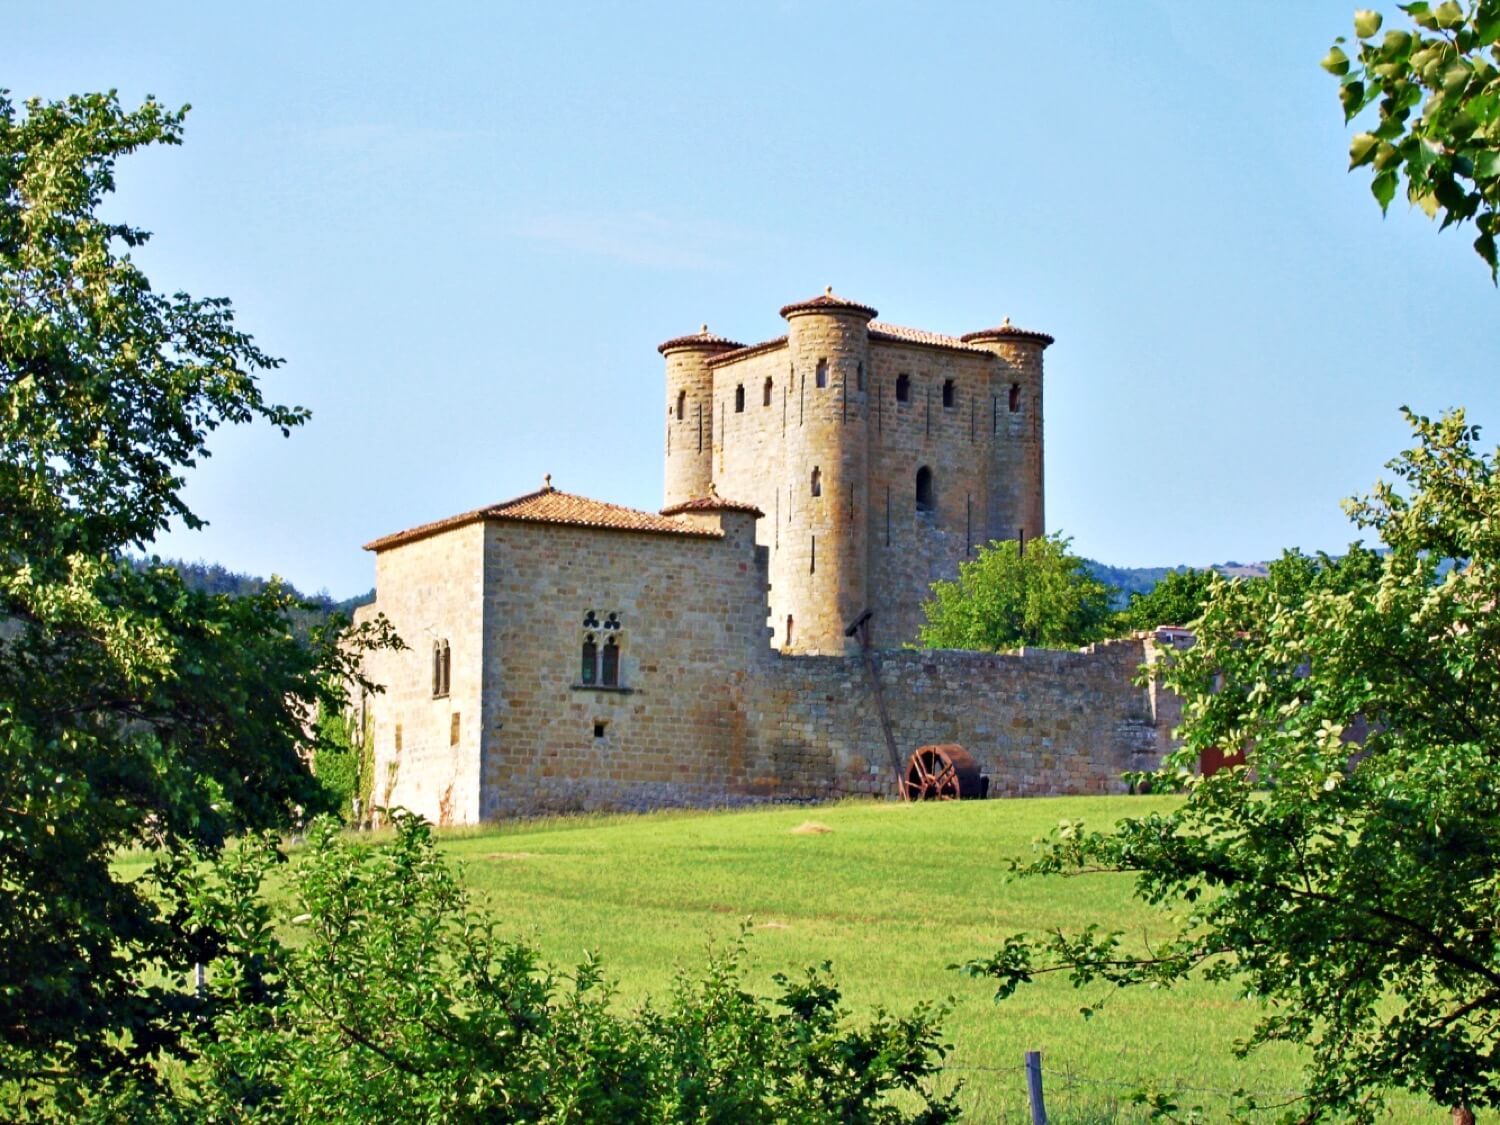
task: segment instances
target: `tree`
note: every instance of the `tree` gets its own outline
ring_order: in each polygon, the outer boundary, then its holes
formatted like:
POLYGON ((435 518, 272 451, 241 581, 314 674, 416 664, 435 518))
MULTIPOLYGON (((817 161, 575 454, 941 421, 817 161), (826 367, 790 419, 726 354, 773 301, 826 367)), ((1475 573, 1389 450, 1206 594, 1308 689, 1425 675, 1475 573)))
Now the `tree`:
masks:
POLYGON ((920 630, 920 643, 932 648, 962 648, 994 651, 1024 645, 1072 648, 1102 638, 1110 618, 1113 590, 1089 575, 1086 561, 1068 553, 1070 539, 1051 535, 1028 541, 994 541, 975 558, 960 564, 958 580, 933 583, 933 599, 922 606, 928 622, 920 630))
POLYGON ((1126 607, 1119 615, 1117 624, 1119 629, 1126 632, 1151 630, 1163 625, 1189 625, 1200 615, 1216 578, 1215 571, 1183 569, 1169 572, 1149 592, 1132 594, 1126 607))
POLYGON ((1371 130, 1357 133, 1350 146, 1350 168, 1369 166, 1374 170, 1371 191, 1385 212, 1404 176, 1407 198, 1433 219, 1442 214, 1442 228, 1472 220, 1479 232, 1473 246, 1491 268, 1492 278, 1500 279, 1497 238, 1500 234, 1500 67, 1500 0, 1445 0, 1436 7, 1422 0, 1398 6, 1412 19, 1413 30, 1388 30, 1377 40, 1383 21, 1379 13, 1363 9, 1355 14, 1356 58, 1352 61, 1337 40, 1321 64, 1341 80, 1340 97, 1347 121, 1352 121, 1378 101, 1378 121, 1371 130))
POLYGON ((199 863, 184 878, 193 907, 189 921, 232 936, 208 978, 193 1027, 198 1060, 169 1092, 143 1097, 136 1089, 77 1103, 85 1117, 138 1120, 284 1122, 786 1122, 801 1125, 938 1125, 958 1116, 950 1100, 926 1089, 944 1054, 931 1005, 901 1017, 879 1011, 859 1026, 848 1019, 826 965, 799 978, 777 977, 778 994, 770 1001, 747 992, 739 943, 715 955, 701 978, 683 977, 667 1003, 622 1011, 597 962, 588 958, 569 975, 548 966, 527 943, 499 939, 494 919, 475 911, 420 819, 398 812, 390 844, 351 839, 330 819, 315 823, 285 872, 286 895, 267 894, 266 882, 281 858, 274 836, 247 837, 213 866, 199 863))
POLYGON ((263 419, 286 433, 307 414, 263 400, 255 375, 278 364, 235 326, 229 301, 157 293, 128 255, 148 233, 98 217, 119 157, 151 144, 179 144, 184 116, 150 101, 126 112, 113 94, 27 102, 23 113, 0 91, 0 949, 0 1082, 14 1084, 138 1072, 159 1052, 175 1050, 188 1029, 182 978, 194 962, 209 961, 223 935, 183 929, 182 855, 217 849, 230 834, 289 822, 321 793, 301 760, 312 705, 339 708, 342 678, 355 673, 359 650, 389 631, 378 625, 339 645, 326 629, 304 644, 292 635, 287 616, 299 604, 279 587, 237 599, 190 590, 172 568, 128 559, 175 519, 195 528, 203 522, 180 498, 184 471, 207 453, 207 438, 219 425, 263 419), (110 869, 120 848, 150 846, 160 858, 148 877, 128 884, 110 869))
POLYGON ((1286 1120, 1316 1121, 1338 1113, 1373 1121, 1385 1088, 1401 1087, 1460 1110, 1500 1106, 1500 933, 1494 924, 1500 887, 1500 787, 1495 774, 1500 725, 1500 462, 1475 450, 1477 430, 1457 411, 1436 421, 1408 414, 1418 442, 1391 464, 1397 480, 1346 506, 1357 523, 1377 533, 1387 553, 1356 547, 1340 561, 1289 556, 1265 580, 1218 582, 1195 629, 1198 643, 1165 668, 1166 684, 1184 695, 1182 746, 1150 780, 1155 792, 1174 786, 1185 795, 1180 805, 1093 832, 1078 824, 1060 826, 1032 873, 1131 873, 1139 898, 1179 910, 1175 938, 1148 951, 1128 948, 1120 934, 1083 933, 1012 939, 994 956, 969 967, 997 979, 1002 997, 1040 974, 1066 970, 1079 982, 1169 985, 1193 973, 1237 983, 1269 1006, 1240 1052, 1279 1040, 1307 1048, 1305 1097, 1286 1120), (1248 765, 1197 777, 1191 765, 1208 748, 1247 749, 1248 765))

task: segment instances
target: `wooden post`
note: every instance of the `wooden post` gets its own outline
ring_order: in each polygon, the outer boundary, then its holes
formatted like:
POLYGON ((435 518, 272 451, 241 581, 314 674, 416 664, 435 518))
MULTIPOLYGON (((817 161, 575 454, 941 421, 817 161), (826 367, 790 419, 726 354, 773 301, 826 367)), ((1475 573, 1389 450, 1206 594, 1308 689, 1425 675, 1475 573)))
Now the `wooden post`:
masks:
POLYGON ((864 668, 876 707, 879 722, 889 755, 898 798, 903 795, 903 767, 882 692, 878 667, 869 642, 868 627, 872 611, 866 610, 858 619, 846 628, 845 637, 858 636, 864 668))
POLYGON ((1025 1063, 1032 1125, 1047 1125, 1047 1118, 1044 1104, 1041 1059, 1040 1051, 1028 1051, 1025 1055, 1025 1063))

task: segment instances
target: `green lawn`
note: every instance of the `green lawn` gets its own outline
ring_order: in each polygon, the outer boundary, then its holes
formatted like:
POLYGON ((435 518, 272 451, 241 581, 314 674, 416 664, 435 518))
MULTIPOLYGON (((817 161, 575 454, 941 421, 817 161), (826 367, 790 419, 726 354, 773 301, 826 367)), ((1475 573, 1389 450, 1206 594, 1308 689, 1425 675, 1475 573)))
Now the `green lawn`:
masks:
MULTIPOLYGON (((599 953, 625 1005, 666 994, 677 971, 699 972, 708 943, 728 944, 749 919, 748 984, 771 993, 771 974, 831 960, 848 1006, 858 1014, 879 1005, 901 1012, 926 999, 951 1003, 943 1027, 953 1048, 941 1086, 963 1083, 962 1101, 972 1122, 1028 1121, 1022 1063, 1025 1050, 1041 1050, 1052 1125, 1083 1125, 1144 1120, 1142 1112, 1124 1103, 1129 1091, 1146 1080, 1178 1088, 1181 1106, 1203 1105, 1207 1121, 1222 1120, 1233 1089, 1244 1088, 1271 1102, 1296 1091, 1299 1065, 1292 1051, 1263 1051, 1243 1063, 1230 1056, 1230 1044, 1250 1029, 1257 1007, 1225 987, 1196 983, 1169 991, 1075 989, 1058 977, 1037 983, 997 1006, 988 987, 948 969, 952 963, 987 954, 1009 933, 1101 923, 1143 943, 1169 932, 1168 918, 1131 900, 1129 880, 1116 876, 1008 880, 1007 860, 1032 854, 1033 841, 1063 819, 1103 825, 1119 816, 1165 806, 1171 797, 1013 799, 917 806, 870 802, 729 812, 671 812, 642 816, 564 818, 439 832, 442 849, 456 861, 478 904, 494 911, 504 934, 528 939, 559 967, 572 967, 587 949, 599 953), (1078 1013, 1085 1004, 1097 1010, 1089 1021, 1078 1013), (811 823, 829 831, 797 831, 811 823)), ((1443 1111, 1401 1094, 1392 1096, 1391 1121, 1446 1121, 1443 1111)), ((121 870, 144 869, 143 855, 123 859, 121 870)))
MULTIPOLYGON (((1211 1121, 1222 1116, 1229 1092, 1239 1087, 1271 1094, 1296 1089, 1297 1060, 1288 1052, 1236 1062, 1228 1046, 1249 1029, 1256 1008, 1225 988, 1196 984, 1170 991, 1116 991, 1089 1022, 1078 1013, 1113 991, 1096 987, 1079 992, 1060 978, 1036 984, 999 1006, 986 986, 949 970, 951 963, 990 952, 1005 933, 1102 922, 1144 941, 1167 932, 1167 918, 1130 900, 1128 881, 1114 876, 1007 881, 1006 860, 1030 854, 1032 842, 1062 818, 1101 823, 1169 799, 1112 797, 1039 799, 917 805, 854 803, 808 808, 553 820, 445 835, 443 847, 462 865, 467 883, 512 933, 537 943, 554 962, 570 966, 586 950, 598 951, 626 1002, 665 992, 676 969, 697 970, 707 943, 732 941, 742 919, 751 919, 750 982, 769 991, 771 973, 831 959, 851 1009, 908 1008, 919 1000, 952 998, 945 1026, 952 1045, 950 1081, 962 1081, 970 1117, 978 1121, 1020 1120, 1025 1115, 1023 1052, 1042 1051, 1050 1111, 1058 1123, 1137 1119, 1119 1100, 1142 1078, 1179 1085, 1182 1105, 1203 1104, 1211 1121), (809 821, 827 832, 797 833, 809 821)), ((1434 1111, 1402 1098, 1396 1119, 1436 1120, 1434 1111)))

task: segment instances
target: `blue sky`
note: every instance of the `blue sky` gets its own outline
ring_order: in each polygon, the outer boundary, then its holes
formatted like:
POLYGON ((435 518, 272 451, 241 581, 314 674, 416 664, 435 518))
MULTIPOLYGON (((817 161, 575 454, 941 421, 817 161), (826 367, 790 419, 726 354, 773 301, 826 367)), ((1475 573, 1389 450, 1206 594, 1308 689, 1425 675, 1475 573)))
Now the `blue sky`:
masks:
POLYGON ((287 441, 263 427, 222 432, 186 493, 209 529, 163 536, 159 550, 349 595, 373 584, 373 562, 359 544, 386 532, 535 489, 546 471, 560 488, 651 510, 661 505, 662 366, 654 345, 702 324, 746 342, 780 334, 779 306, 829 286, 878 308, 883 320, 957 334, 1010 318, 1058 337, 1047 355, 1047 520, 1083 553, 1120 566, 1266 559, 1286 547, 1338 550, 1354 536, 1337 501, 1369 486, 1407 439, 1398 406, 1431 413, 1462 404, 1493 440, 1500 432, 1495 356, 1500 300, 1463 230, 1442 233, 1399 201, 1383 221, 1361 173, 1345 173, 1348 134, 1319 58, 1350 25, 1351 1, 1068 3, 822 4, 31 5, 6 21, 0 80, 18 98, 117 87, 125 101, 192 102, 186 144, 127 159, 110 212, 157 232, 138 256, 158 287, 233 298, 242 324, 287 365, 263 380, 269 397, 311 407, 314 419, 287 441))

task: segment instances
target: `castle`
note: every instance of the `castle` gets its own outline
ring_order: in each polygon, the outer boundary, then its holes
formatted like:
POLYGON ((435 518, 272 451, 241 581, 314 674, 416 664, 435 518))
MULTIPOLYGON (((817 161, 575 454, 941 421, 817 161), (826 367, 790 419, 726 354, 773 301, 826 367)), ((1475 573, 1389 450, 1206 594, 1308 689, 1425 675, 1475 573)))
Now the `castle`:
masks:
POLYGON ((962 653, 900 649, 915 639, 930 586, 991 540, 1043 534, 1043 353, 1053 338, 1005 324, 955 337, 879 322, 874 309, 828 292, 781 308, 787 334, 749 347, 702 330, 666 341, 665 507, 653 514, 544 488, 528 495, 379 538, 365 546, 376 555, 376 602, 360 614, 385 613, 409 648, 369 655, 366 673, 386 690, 361 702, 374 754, 376 804, 406 806, 444 824, 565 810, 749 803, 894 792, 895 762, 921 744, 961 742, 992 778, 991 793, 1115 792, 1122 772, 1155 764, 1169 728, 1160 700, 1131 677, 1149 653, 1143 641, 1117 641, 1078 652, 962 653))

